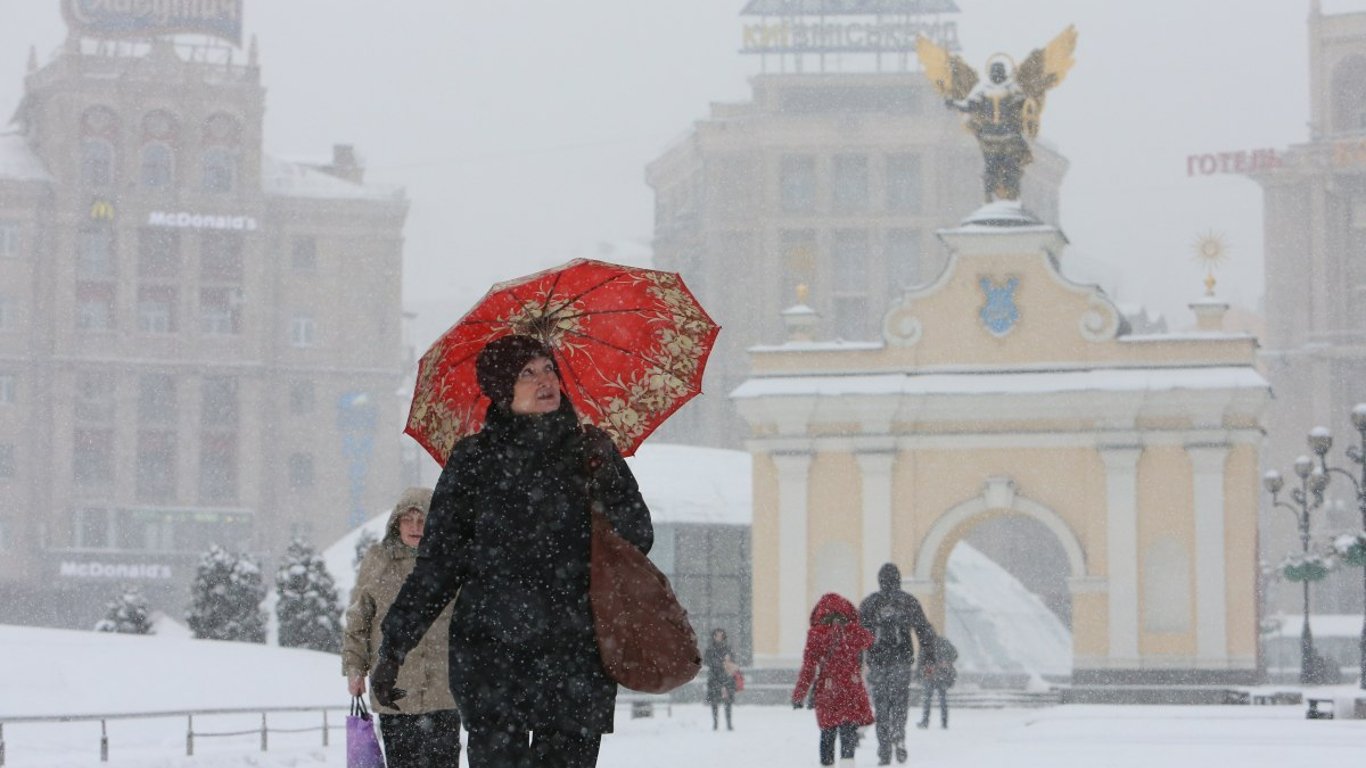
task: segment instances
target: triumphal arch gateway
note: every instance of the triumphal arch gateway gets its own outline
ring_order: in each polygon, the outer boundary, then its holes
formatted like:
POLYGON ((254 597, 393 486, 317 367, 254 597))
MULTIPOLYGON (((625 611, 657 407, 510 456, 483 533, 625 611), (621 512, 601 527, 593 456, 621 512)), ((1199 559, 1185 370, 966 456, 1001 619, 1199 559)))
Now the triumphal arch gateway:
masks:
POLYGON ((753 597, 755 664, 787 667, 799 661, 812 604, 826 590, 857 599, 875 589, 878 566, 894 561, 938 627, 944 626, 944 579, 949 552, 976 526, 999 516, 1026 516, 1044 525, 1065 552, 1072 601, 1074 683, 1246 682, 1256 674, 1257 494, 1261 416, 1271 392, 1254 365, 1255 338, 1221 330, 1223 303, 1209 298, 1193 303, 1200 326, 1190 333, 1135 334, 1111 300, 1097 287, 1071 283, 1060 270, 1066 239, 1009 201, 990 204, 939 237, 952 255, 935 282, 909 290, 886 313, 879 342, 817 341, 806 331, 815 314, 800 303, 786 311, 790 337, 785 343, 752 349, 752 376, 731 394, 753 431, 748 445, 754 457, 753 597))

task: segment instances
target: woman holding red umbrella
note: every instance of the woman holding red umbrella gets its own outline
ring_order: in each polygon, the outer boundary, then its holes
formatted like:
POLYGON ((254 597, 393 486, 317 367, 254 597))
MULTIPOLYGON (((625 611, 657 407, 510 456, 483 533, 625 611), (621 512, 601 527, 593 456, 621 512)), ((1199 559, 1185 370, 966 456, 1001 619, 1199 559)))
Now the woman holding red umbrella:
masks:
POLYGON ((478 387, 490 402, 480 431, 454 444, 435 489, 427 525, 414 568, 383 623, 383 640, 371 686, 380 703, 402 705, 403 691, 394 689, 397 667, 449 601, 456 601, 450 628, 450 685, 469 733, 467 754, 471 768, 544 767, 585 768, 595 766, 602 733, 612 732, 616 685, 602 669, 589 603, 590 503, 599 505, 616 532, 644 553, 654 541, 650 515, 633 476, 611 438, 595 427, 583 427, 562 388, 564 383, 553 350, 536 337, 515 334, 498 337, 480 350, 475 364, 478 387))

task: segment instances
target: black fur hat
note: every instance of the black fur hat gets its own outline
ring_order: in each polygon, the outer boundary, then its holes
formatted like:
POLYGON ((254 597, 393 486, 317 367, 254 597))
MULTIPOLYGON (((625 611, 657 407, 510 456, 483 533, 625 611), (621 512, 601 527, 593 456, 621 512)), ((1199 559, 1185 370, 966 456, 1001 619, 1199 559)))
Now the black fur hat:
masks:
POLYGON ((494 403, 505 409, 510 407, 518 374, 527 363, 540 356, 550 359, 558 377, 559 369, 552 350, 538 339, 530 336, 513 334, 501 337, 485 345, 476 358, 476 379, 481 391, 494 403))

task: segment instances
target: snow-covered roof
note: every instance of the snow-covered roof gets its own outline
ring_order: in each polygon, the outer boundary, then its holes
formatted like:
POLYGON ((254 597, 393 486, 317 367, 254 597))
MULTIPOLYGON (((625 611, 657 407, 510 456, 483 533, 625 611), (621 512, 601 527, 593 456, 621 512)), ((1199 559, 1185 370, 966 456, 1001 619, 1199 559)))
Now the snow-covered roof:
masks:
POLYGON ((655 524, 705 523, 710 524, 749 525, 752 521, 751 456, 743 451, 668 444, 645 443, 627 462, 636 478, 655 524))
POLYGON ((402 198, 403 191, 400 187, 367 183, 355 183, 325 172, 309 164, 286 161, 263 155, 261 178, 263 190, 267 195, 286 197, 323 199, 391 200, 402 198))
POLYGON ((51 177, 40 158, 35 154, 24 136, 18 133, 0 133, 0 179, 6 179, 32 181, 50 181, 51 177))
POLYGON ((1221 366, 1217 367, 1151 368, 1116 368, 1034 372, 1008 371, 976 373, 825 375, 783 376, 750 379, 734 390, 730 396, 740 399, 779 396, 973 395, 1017 394, 1022 395, 1093 391, 1162 391, 1185 390, 1266 389, 1270 384, 1252 367, 1221 366))

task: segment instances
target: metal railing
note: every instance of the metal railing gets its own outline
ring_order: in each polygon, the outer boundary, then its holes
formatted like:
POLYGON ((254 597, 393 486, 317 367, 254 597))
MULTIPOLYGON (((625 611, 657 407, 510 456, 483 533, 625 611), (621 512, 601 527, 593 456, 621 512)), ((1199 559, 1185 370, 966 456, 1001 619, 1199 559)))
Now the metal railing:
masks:
POLYGON ((312 706, 308 707, 259 707, 107 714, 60 715, 48 716, 0 716, 0 768, 4 767, 6 758, 5 725, 22 724, 48 724, 98 721, 100 725, 99 752, 101 762, 107 762, 109 757, 108 721, 182 718, 186 719, 186 756, 194 756, 195 738, 227 737, 259 734, 260 752, 268 751, 270 733, 284 734, 320 731, 322 747, 329 747, 329 731, 344 728, 344 720, 334 725, 329 720, 328 713, 339 711, 344 713, 348 711, 347 706, 312 706), (246 730, 224 731, 195 731, 195 717, 247 715, 260 713, 260 726, 246 730), (268 718, 271 714, 313 712, 320 714, 321 725, 295 728, 270 727, 268 718))

